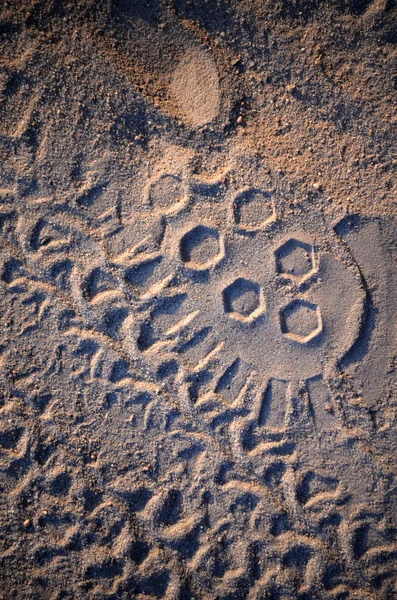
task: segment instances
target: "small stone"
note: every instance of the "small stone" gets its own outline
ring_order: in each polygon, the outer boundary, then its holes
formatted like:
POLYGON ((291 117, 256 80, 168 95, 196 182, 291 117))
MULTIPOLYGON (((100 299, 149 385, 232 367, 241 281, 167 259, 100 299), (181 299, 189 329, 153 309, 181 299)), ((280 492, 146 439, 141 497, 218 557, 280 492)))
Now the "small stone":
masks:
POLYGON ((319 191, 321 188, 321 184, 320 182, 316 182, 313 184, 313 188, 315 191, 319 191))
POLYGON ((26 519, 23 524, 24 528, 26 528, 26 529, 30 527, 31 527, 32 523, 31 519, 26 519))
POLYGON ((237 123, 240 124, 244 123, 243 122, 243 118, 241 114, 237 119, 237 123))

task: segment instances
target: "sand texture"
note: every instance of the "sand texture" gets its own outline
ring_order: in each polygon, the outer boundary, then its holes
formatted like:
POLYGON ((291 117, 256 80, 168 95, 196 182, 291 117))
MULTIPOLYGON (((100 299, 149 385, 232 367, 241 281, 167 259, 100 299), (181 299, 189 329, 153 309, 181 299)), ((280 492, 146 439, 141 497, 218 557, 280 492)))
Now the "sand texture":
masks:
POLYGON ((396 190, 397 7, 394 0, 223 1, 207 0, 10 0, 0 5, 0 600, 393 600, 397 598, 397 197, 396 190))

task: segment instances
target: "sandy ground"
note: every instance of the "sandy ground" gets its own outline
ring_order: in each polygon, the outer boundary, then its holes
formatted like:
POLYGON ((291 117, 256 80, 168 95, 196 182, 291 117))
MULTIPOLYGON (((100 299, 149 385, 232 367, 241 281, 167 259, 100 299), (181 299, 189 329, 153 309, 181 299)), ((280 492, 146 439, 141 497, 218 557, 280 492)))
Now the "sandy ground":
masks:
POLYGON ((397 220, 396 171, 397 9, 395 0, 278 1, 148 0, 11 0, 0 6, 0 301, 0 599, 39 599, 382 600, 397 599, 397 341, 397 220))

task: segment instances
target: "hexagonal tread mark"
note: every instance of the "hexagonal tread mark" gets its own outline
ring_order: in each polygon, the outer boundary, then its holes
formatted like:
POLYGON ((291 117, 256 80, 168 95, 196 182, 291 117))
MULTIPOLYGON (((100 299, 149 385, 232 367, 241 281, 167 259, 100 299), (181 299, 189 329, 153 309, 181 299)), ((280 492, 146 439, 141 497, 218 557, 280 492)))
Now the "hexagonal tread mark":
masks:
POLYGON ((247 188, 238 192, 233 201, 233 217, 234 221, 241 230, 249 232, 259 231, 267 226, 276 219, 276 214, 273 200, 270 193, 254 188, 247 188))
POLYGON ((240 276, 224 289, 222 293, 225 312, 232 318, 242 322, 252 322, 265 312, 266 307, 262 291, 258 284, 240 276))
POLYGON ((182 261, 190 268, 196 270, 206 270, 216 265, 224 256, 224 244, 222 236, 217 229, 203 225, 198 225, 183 235, 180 244, 180 253, 182 261))
POLYGON ((309 278, 315 271, 315 263, 313 247, 309 242, 296 238, 291 238, 286 241, 275 251, 276 265, 276 269, 277 273, 289 279, 299 281, 303 281, 309 278))
POLYGON ((188 203, 188 195, 185 184, 183 182, 178 176, 171 174, 164 174, 149 183, 148 190, 148 199, 150 206, 151 206, 162 214, 167 214, 179 212, 188 203))
POLYGON ((301 299, 296 299, 291 302, 280 311, 280 324, 282 333, 288 338, 296 342, 303 344, 310 342, 322 332, 323 328, 322 318, 320 308, 314 303, 301 299))

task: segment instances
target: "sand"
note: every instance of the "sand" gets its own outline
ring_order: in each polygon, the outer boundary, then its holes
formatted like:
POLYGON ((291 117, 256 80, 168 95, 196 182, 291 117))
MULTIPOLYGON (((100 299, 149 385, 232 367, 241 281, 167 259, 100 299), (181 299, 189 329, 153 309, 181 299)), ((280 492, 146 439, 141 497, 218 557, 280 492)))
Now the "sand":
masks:
POLYGON ((397 596, 397 353, 396 49, 397 7, 392 0, 286 2, 81 0, 5 2, 0 9, 1 54, 0 313, 0 599, 16 599, 331 600, 391 600, 397 596))

